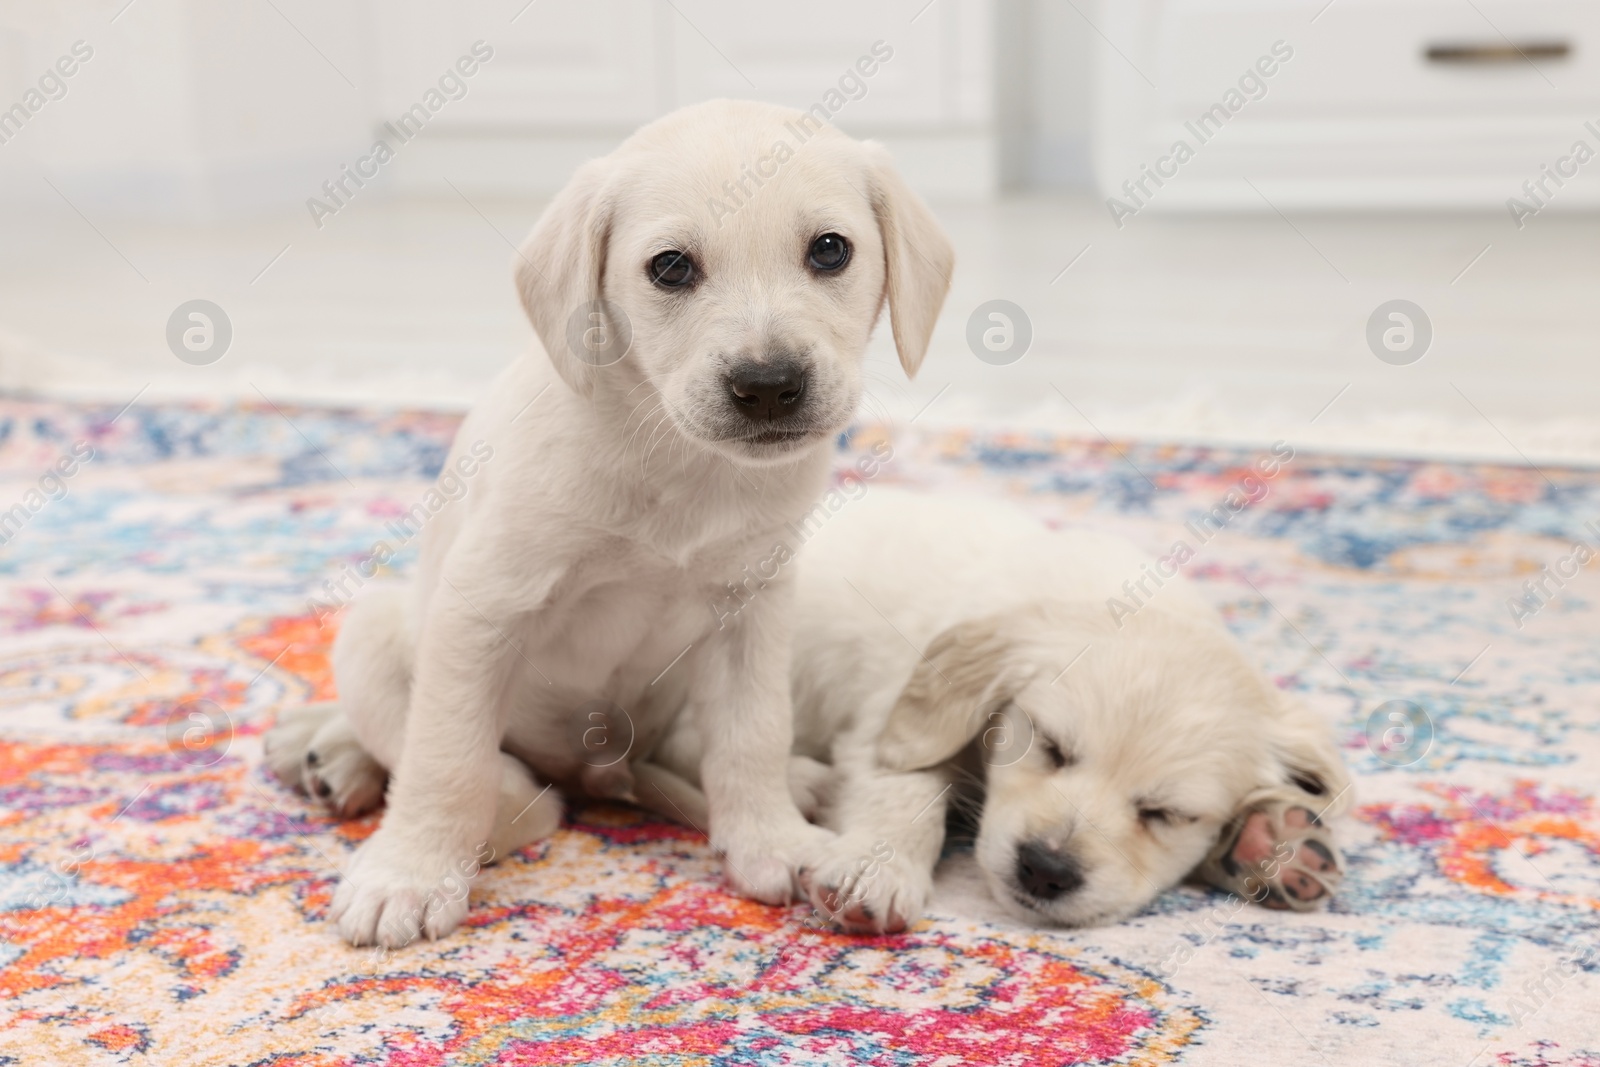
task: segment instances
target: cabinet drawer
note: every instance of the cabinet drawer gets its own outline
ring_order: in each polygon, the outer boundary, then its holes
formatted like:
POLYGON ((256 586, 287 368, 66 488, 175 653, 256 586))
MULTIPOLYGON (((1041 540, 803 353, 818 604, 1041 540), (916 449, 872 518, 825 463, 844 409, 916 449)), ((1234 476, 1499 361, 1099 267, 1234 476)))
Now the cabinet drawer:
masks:
POLYGON ((1223 0, 1189 0, 1171 5, 1158 33, 1153 79, 1160 88, 1164 111, 1193 114, 1216 102, 1279 40, 1294 52, 1272 77, 1264 79, 1265 92, 1245 108, 1250 116, 1444 114, 1505 115, 1567 113, 1600 100, 1600 4, 1569 0, 1336 0, 1311 21, 1317 7, 1300 2, 1242 3, 1223 0))

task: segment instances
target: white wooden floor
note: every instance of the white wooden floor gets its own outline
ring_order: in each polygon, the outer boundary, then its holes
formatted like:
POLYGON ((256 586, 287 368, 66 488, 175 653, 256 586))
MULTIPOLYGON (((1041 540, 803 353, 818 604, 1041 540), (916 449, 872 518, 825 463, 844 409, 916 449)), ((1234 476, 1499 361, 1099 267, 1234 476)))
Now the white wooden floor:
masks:
MULTIPOLYGON (((1118 231, 1097 200, 1052 198, 936 207, 959 247, 957 278, 926 367, 913 385, 900 378, 884 323, 874 344, 868 412, 926 422, 1051 427, 1077 433, 1262 444, 1281 437, 1302 448, 1600 463, 1600 344, 1600 216, 1544 213, 1519 232, 1507 216, 1137 216, 1118 231), (1384 364, 1367 348, 1366 322, 1377 305, 1397 297, 1418 303, 1431 319, 1435 337, 1425 357, 1409 367, 1384 364), (974 307, 996 297, 1021 305, 1031 321, 1035 340, 1021 361, 1002 367, 982 362, 966 347, 966 323, 974 307)), ((416 405, 466 405, 531 336, 509 285, 511 249, 539 212, 537 202, 384 201, 373 199, 315 229, 303 215, 216 227, 171 227, 61 214, 5 219, 0 241, 0 386, 125 401, 179 395, 416 405), (165 345, 166 321, 176 305, 199 296, 220 304, 233 322, 234 341, 222 361, 200 368, 180 363, 165 345)))

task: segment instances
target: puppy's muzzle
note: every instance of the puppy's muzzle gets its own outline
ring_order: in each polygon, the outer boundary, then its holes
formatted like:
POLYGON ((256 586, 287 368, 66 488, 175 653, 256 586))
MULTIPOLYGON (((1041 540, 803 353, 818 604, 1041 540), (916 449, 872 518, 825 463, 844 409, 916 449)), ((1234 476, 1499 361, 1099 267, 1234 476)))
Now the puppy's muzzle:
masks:
POLYGON ((1041 901, 1050 901, 1077 891, 1085 883, 1079 862, 1070 854, 1050 848, 1037 841, 1028 841, 1017 848, 1016 879, 1020 888, 1030 896, 1041 901))
POLYGON ((796 420, 804 411, 806 404, 806 367, 798 360, 791 357, 782 357, 768 362, 745 362, 732 369, 726 378, 729 401, 734 410, 751 422, 776 429, 779 423, 796 420))

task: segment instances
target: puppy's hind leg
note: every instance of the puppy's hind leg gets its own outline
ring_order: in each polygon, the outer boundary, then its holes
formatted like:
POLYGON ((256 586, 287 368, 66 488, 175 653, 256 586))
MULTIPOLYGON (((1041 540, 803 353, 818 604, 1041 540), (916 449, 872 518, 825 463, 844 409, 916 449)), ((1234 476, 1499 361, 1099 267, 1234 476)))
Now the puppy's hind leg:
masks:
POLYGON ((411 695, 415 654, 415 640, 410 590, 403 586, 380 586, 372 589, 350 607, 333 647, 332 660, 339 693, 339 702, 363 748, 384 768, 395 768, 402 750, 411 695))
MULTIPOLYGON (((640 806, 665 818, 704 831, 710 819, 706 798, 700 788, 678 774, 654 762, 643 761, 632 765, 635 799, 640 806)), ((796 805, 808 820, 815 822, 832 794, 837 774, 831 766, 806 756, 794 755, 789 758, 788 773, 790 791, 796 805)))
POLYGON ((643 808, 667 819, 692 828, 704 833, 709 824, 709 809, 704 793, 698 786, 658 763, 642 761, 631 765, 636 802, 643 808))
POLYGON ((264 761, 284 785, 303 792, 307 791, 302 774, 306 755, 318 730, 338 713, 337 703, 325 702, 289 709, 279 713, 273 726, 263 734, 264 761))
POLYGON ((500 752, 500 786, 496 803, 495 819, 488 842, 490 862, 495 862, 528 845, 549 835, 559 826, 563 809, 563 797, 553 786, 540 786, 529 768, 520 760, 508 753, 500 752))
POLYGON ((341 817, 354 817, 376 808, 383 799, 388 767, 398 758, 410 692, 412 648, 406 588, 399 586, 375 588, 350 608, 335 642, 333 661, 341 699, 284 711, 264 738, 266 760, 278 778, 286 784, 320 800, 341 817))
POLYGON ((833 766, 803 755, 791 755, 788 767, 788 777, 791 795, 802 814, 811 822, 820 822, 822 813, 831 803, 839 776, 833 766))
POLYGON ((264 738, 266 761, 278 778, 287 785, 320 800, 341 818, 353 818, 376 808, 382 800, 388 773, 364 750, 351 725, 337 704, 324 702, 286 711, 264 738))
POLYGON ((341 818, 354 818, 376 808, 382 801, 388 773, 363 747, 346 715, 340 712, 330 717, 317 731, 304 758, 303 778, 306 791, 321 800, 341 818))

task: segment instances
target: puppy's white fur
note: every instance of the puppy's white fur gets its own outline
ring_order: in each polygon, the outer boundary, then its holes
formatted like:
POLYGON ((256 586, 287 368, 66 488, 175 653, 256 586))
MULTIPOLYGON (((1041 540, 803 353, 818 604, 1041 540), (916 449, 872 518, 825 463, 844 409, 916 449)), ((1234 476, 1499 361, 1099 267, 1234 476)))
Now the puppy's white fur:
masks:
MULTIPOLYGON (((821 821, 841 834, 826 859, 804 875, 814 903, 850 928, 896 930, 920 915, 931 889, 952 796, 981 804, 975 855, 994 896, 1024 916, 1072 926, 1104 922, 1135 912, 1194 868, 1251 792, 1295 780, 1320 790, 1333 816, 1347 803, 1348 776, 1327 728, 1306 709, 1285 697, 1251 665, 1208 605, 1181 578, 1167 581, 1140 612, 1116 625, 1106 604, 1149 560, 1118 538, 1081 531, 1053 532, 1001 500, 940 499, 875 486, 819 531, 800 556, 792 676, 798 765, 822 760, 834 769, 821 821), (1019 849, 1031 843, 1071 862, 1082 883, 1049 900, 1029 894, 1019 878, 1019 849)), ((696 739, 678 736, 659 748, 668 772, 689 774, 696 739)))
POLYGON ((746 564, 763 557, 827 484, 831 442, 858 406, 865 344, 886 302, 902 364, 912 374, 923 356, 952 271, 952 249, 925 206, 901 183, 881 149, 824 128, 814 134, 730 216, 709 206, 748 163, 768 156, 797 111, 726 100, 687 108, 645 127, 609 156, 583 166, 543 215, 517 255, 517 285, 542 347, 509 368, 461 427, 446 466, 468 459, 475 443, 494 450, 462 499, 431 520, 411 587, 358 600, 344 624, 333 653, 340 700, 286 724, 269 739, 269 759, 287 780, 306 783, 347 814, 390 771, 385 820, 352 861, 330 909, 348 941, 392 945, 448 933, 466 915, 466 894, 453 891, 484 857, 526 843, 556 825, 561 797, 539 785, 628 795, 627 764, 590 758, 594 712, 638 751, 648 751, 675 717, 694 722, 702 742, 695 770, 709 802, 709 831, 735 889, 764 901, 789 900, 794 868, 813 862, 832 836, 802 819, 784 782, 792 734, 787 679, 793 613, 791 581, 783 574, 730 621, 713 609, 746 564), (783 356, 805 365, 803 433, 759 441, 730 400, 727 375, 742 362, 764 363, 783 356), (690 253, 699 273, 693 288, 669 292, 651 280, 651 259, 669 249, 690 253), (611 330, 631 326, 631 349, 614 364, 568 342, 592 324, 611 330), (854 248, 845 269, 823 275, 807 262, 813 239, 842 233, 854 248), (607 320, 587 317, 604 300, 607 320))

